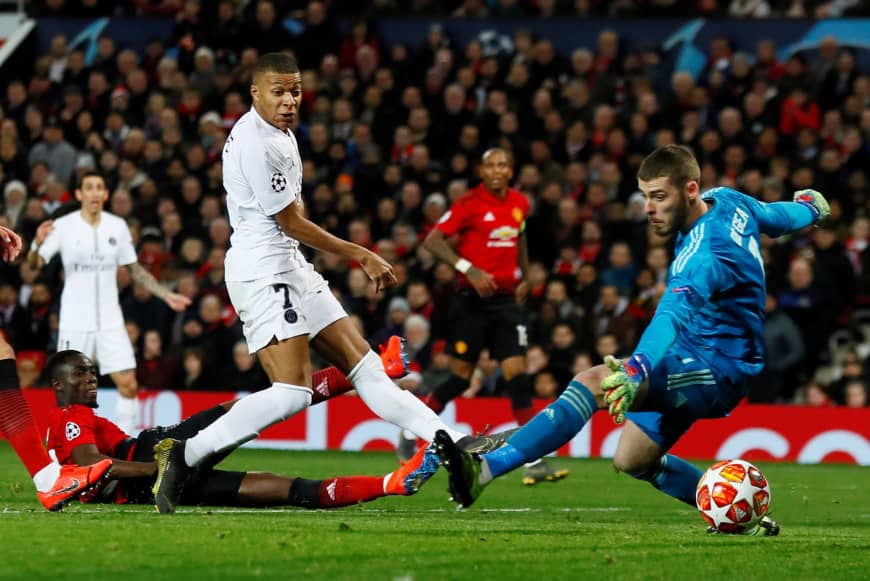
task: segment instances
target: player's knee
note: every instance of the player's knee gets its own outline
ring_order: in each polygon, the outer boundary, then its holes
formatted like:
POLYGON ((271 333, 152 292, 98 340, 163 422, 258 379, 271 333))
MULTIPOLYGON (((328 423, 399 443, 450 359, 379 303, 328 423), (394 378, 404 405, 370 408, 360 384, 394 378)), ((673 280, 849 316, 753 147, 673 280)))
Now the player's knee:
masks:
POLYGON ((572 380, 582 384, 596 399, 599 408, 604 407, 603 400, 603 393, 600 386, 603 379, 610 374, 609 368, 605 365, 597 365, 576 375, 572 380))
POLYGON ((313 394, 312 390, 304 386, 293 385, 279 382, 275 382, 271 387, 267 388, 277 409, 282 417, 288 417, 302 408, 310 406, 313 394))
POLYGON ((658 462, 651 462, 647 459, 639 457, 630 453, 620 453, 618 449, 614 456, 613 461, 613 466, 618 472, 622 472, 634 478, 641 480, 650 480, 658 468, 658 462))

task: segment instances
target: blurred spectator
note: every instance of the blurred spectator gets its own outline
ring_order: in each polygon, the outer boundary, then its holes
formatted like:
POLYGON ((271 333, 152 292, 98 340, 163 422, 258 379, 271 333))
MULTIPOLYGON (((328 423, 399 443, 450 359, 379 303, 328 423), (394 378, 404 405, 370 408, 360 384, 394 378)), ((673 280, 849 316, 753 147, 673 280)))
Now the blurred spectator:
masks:
POLYGON ((862 408, 868 406, 868 398, 866 381, 860 380, 855 380, 848 383, 845 388, 845 406, 851 408, 862 408))
POLYGON ((804 346, 800 331, 791 318, 779 310, 776 297, 768 291, 765 308, 767 315, 764 327, 764 345, 766 357, 764 370, 752 381, 748 394, 749 401, 756 403, 771 403, 779 401, 789 390, 784 386, 797 384, 798 380, 797 373, 804 355, 804 346))
POLYGON ((217 389, 230 390, 257 391, 268 387, 270 382, 255 356, 250 354, 247 345, 244 341, 237 341, 232 348, 232 361, 225 372, 221 374, 220 385, 214 387, 217 389))
POLYGON ((145 330, 142 340, 142 350, 137 362, 136 374, 140 387, 145 389, 154 390, 174 389, 179 384, 178 379, 179 363, 176 358, 163 352, 163 343, 159 332, 153 329, 145 330))

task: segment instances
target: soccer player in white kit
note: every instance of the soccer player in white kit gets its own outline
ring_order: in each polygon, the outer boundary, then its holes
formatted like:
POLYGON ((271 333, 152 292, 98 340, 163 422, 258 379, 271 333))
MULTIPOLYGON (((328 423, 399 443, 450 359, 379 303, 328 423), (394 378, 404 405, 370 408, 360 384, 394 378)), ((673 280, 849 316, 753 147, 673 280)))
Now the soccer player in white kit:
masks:
MULTIPOLYGON (((255 438, 259 432, 309 406, 312 398, 309 343, 348 377, 367 406, 380 416, 430 442, 438 429, 444 429, 457 441, 465 435, 450 429, 412 393, 399 389, 386 375, 381 361, 358 332, 324 280, 300 252, 299 243, 358 262, 379 290, 397 283, 391 265, 373 252, 332 235, 305 218, 301 197, 302 165, 296 139, 290 128, 297 116, 302 94, 301 74, 294 58, 281 52, 263 55, 254 69, 251 88, 253 107, 234 126, 223 150, 223 177, 229 217, 233 232, 225 261, 226 283, 231 300, 242 322, 249 351, 256 354, 273 385, 243 398, 225 415, 187 441, 164 440, 154 447, 159 473, 153 490, 159 512, 173 512, 190 468, 205 464, 220 452, 255 438)), ((432 462, 423 464, 429 478, 438 465, 433 453, 432 462)))
POLYGON ((132 346, 126 331, 118 298, 117 273, 118 266, 126 266, 134 280, 178 312, 185 310, 191 300, 164 287, 139 263, 128 226, 124 220, 102 209, 109 196, 103 175, 89 171, 81 177, 79 188, 75 190, 76 199, 81 202, 81 210, 43 223, 38 227, 28 259, 32 268, 40 268, 56 254, 60 253, 64 269, 65 279, 60 308, 58 341, 58 350, 75 349, 98 361, 101 373, 110 375, 119 390, 115 413, 118 425, 128 433, 138 433, 139 416, 138 385, 135 373, 136 363, 132 346))

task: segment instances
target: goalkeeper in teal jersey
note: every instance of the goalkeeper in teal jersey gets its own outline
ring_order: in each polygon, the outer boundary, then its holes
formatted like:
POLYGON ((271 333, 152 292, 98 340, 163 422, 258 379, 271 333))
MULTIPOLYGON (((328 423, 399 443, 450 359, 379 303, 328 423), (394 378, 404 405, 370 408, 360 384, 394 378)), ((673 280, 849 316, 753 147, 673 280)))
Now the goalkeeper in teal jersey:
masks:
MULTIPOLYGON (((822 194, 812 190, 796 191, 793 202, 762 203, 730 188, 716 188, 701 194, 699 165, 689 149, 671 145, 656 149, 643 162, 637 174, 651 228, 660 236, 676 236, 675 257, 670 266, 668 284, 654 316, 632 355, 623 361, 608 357, 605 363, 577 375, 559 398, 514 434, 503 447, 479 457, 460 452, 443 434, 434 444, 450 475, 451 492, 459 505, 470 506, 490 480, 557 449, 577 434, 598 408, 607 408, 617 424, 625 423, 613 460, 616 468, 694 507, 694 492, 702 471, 667 452, 697 419, 725 417, 746 393, 748 380, 760 372, 764 364, 763 339, 765 284, 759 234, 776 237, 826 219, 831 211, 822 194)), ((778 526, 768 519, 757 532, 778 533, 778 526)))

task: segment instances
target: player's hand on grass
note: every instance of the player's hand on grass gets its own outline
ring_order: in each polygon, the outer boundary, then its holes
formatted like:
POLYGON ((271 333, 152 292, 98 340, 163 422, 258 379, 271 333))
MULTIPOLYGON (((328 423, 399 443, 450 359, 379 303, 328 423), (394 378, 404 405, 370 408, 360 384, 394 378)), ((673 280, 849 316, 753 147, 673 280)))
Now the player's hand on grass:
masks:
POLYGON ((646 377, 643 363, 638 356, 634 356, 624 361, 609 355, 605 357, 605 363, 612 373, 602 380, 601 388, 604 393, 604 401, 609 405, 608 410, 617 425, 625 422, 625 414, 630 410, 639 389, 646 377))
POLYGON ((18 255, 22 248, 22 241, 19 235, 12 230, 6 227, 0 226, 0 241, 2 241, 2 257, 5 262, 12 262, 18 255))
POLYGON ((818 191, 810 189, 805 189, 794 192, 794 201, 808 207, 813 213, 816 222, 824 221, 830 216, 831 212, 829 204, 823 195, 818 191))
POLYGON ((392 265, 380 256, 368 250, 359 261, 364 271, 375 284, 378 292, 394 285, 398 282, 393 270, 392 265))
POLYGON ((466 274, 467 277, 479 296, 484 297, 488 297, 494 294, 498 287, 493 276, 489 273, 476 267, 472 266, 466 274))

